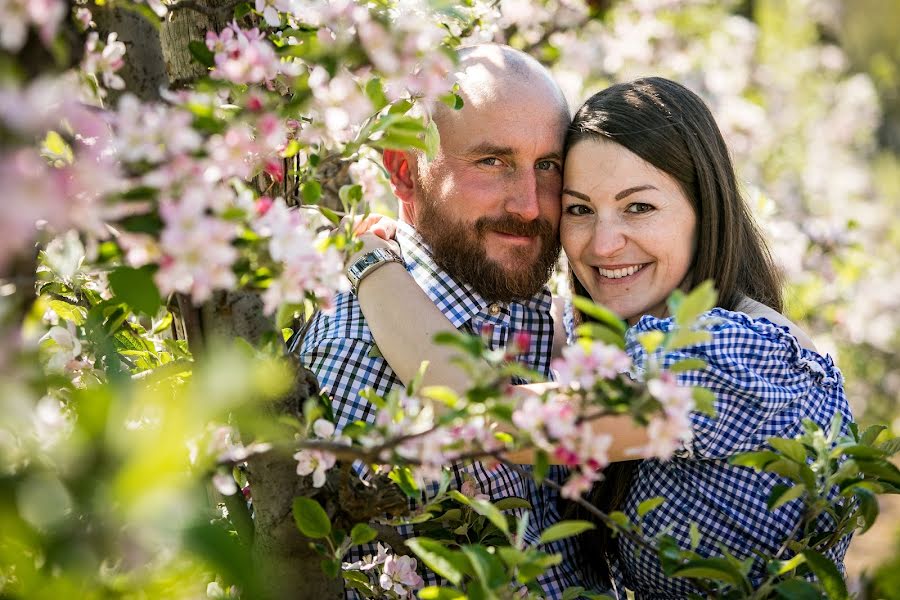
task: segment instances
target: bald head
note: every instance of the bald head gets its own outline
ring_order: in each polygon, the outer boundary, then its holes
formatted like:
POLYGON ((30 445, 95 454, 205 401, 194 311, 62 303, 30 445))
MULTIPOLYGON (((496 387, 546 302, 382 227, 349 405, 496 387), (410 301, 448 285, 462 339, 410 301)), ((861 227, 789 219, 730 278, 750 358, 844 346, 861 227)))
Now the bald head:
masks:
POLYGON ((530 55, 505 45, 495 44, 479 44, 460 48, 458 52, 459 61, 455 77, 464 105, 462 110, 456 111, 441 103, 436 103, 432 116, 439 129, 467 117, 467 107, 480 109, 489 105, 507 102, 515 102, 525 91, 532 97, 539 97, 543 99, 541 112, 547 117, 557 119, 567 126, 570 119, 568 104, 561 90, 545 67, 530 55))

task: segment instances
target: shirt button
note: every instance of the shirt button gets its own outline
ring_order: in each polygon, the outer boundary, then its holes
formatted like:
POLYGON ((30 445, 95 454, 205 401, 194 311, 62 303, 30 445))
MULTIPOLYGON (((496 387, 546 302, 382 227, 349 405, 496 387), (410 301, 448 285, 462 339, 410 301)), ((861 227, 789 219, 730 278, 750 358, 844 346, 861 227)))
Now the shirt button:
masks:
POLYGON ((497 303, 492 303, 489 307, 489 313, 494 316, 498 315, 501 311, 501 306, 497 303))

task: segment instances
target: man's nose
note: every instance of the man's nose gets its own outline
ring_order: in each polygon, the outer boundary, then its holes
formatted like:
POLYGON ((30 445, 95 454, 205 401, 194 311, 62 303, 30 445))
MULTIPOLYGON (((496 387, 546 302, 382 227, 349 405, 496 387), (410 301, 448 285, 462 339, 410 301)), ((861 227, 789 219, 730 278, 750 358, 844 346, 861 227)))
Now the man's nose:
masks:
POLYGON ((509 213, 517 216, 524 221, 532 221, 538 218, 540 214, 540 210, 537 179, 533 171, 529 170, 520 174, 516 181, 516 185, 509 192, 509 196, 505 205, 505 210, 509 213))

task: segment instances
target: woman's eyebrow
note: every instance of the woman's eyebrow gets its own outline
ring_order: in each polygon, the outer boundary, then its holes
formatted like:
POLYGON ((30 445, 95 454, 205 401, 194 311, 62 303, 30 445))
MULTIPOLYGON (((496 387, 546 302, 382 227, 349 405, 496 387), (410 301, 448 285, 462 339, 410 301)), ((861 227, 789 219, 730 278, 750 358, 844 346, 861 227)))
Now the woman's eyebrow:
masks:
POLYGON ((616 200, 620 200, 634 193, 646 190, 659 190, 655 186, 647 184, 625 189, 616 194, 614 198, 616 200))
POLYGON ((589 202, 592 200, 588 195, 566 188, 562 189, 562 194, 569 195, 584 201, 589 202))

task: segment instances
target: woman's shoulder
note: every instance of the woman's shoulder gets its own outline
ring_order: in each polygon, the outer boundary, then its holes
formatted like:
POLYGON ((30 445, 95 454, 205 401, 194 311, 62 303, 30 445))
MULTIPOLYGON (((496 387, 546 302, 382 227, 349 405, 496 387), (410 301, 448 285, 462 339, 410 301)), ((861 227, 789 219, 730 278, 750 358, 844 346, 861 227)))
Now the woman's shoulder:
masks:
MULTIPOLYGON (((663 368, 688 356, 702 358, 707 364, 706 374, 727 371, 751 371, 778 380, 789 372, 796 374, 801 372, 822 383, 842 383, 842 376, 830 356, 818 353, 808 336, 779 313, 763 305, 752 307, 751 313, 715 308, 703 314, 698 320, 699 327, 711 333, 708 340, 667 354, 661 349, 654 353, 663 368)), ((637 363, 643 364, 647 356, 640 343, 640 334, 655 330, 669 333, 675 326, 673 318, 660 319, 652 316, 645 316, 628 331, 628 349, 637 363)))
POLYGON ((776 325, 787 329, 793 337, 797 339, 801 346, 814 352, 818 352, 811 338, 798 326, 786 317, 772 308, 748 297, 744 297, 737 307, 735 312, 741 312, 753 319, 765 319, 769 322, 776 325))

